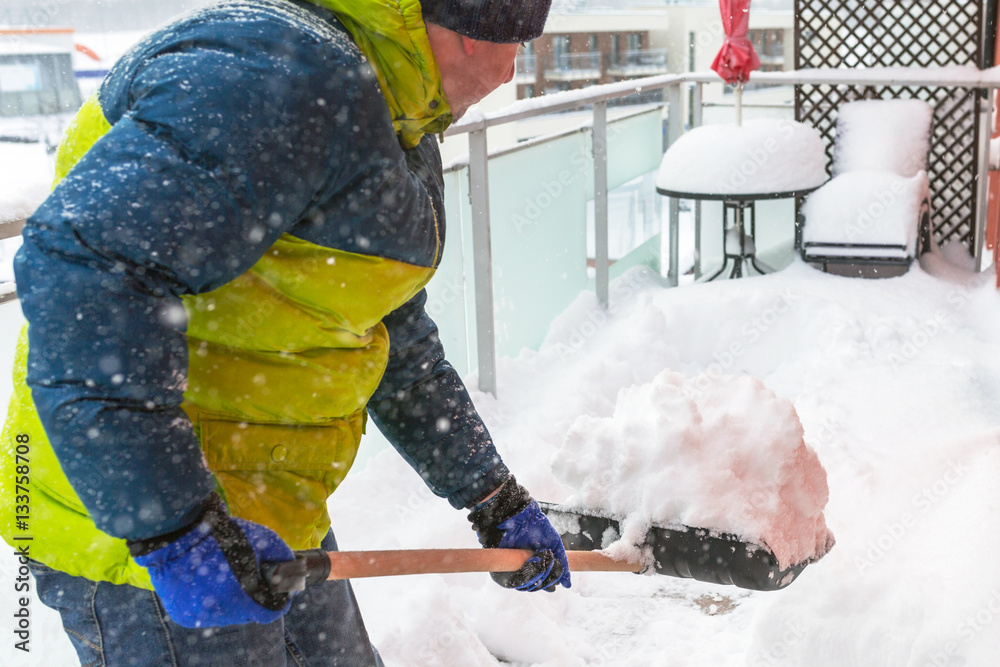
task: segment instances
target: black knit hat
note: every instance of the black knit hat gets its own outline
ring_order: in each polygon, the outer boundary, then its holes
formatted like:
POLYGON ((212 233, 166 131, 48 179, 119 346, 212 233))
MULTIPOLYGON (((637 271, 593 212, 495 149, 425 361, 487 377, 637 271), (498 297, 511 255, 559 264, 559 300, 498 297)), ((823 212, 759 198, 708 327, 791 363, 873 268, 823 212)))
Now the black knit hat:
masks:
POLYGON ((500 43, 512 43, 528 41, 537 38, 542 34, 552 0, 421 0, 422 13, 425 20, 476 40, 500 43))

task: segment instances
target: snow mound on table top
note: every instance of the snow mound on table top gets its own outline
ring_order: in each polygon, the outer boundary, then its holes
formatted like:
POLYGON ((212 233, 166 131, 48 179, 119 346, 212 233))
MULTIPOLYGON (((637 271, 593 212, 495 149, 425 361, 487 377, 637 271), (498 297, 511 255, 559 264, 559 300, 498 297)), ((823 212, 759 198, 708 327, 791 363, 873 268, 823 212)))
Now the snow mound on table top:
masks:
POLYGON ((818 132, 809 125, 784 119, 756 119, 746 121, 741 125, 709 125, 696 128, 680 136, 670 147, 664 156, 657 177, 657 187, 676 192, 722 195, 790 192, 815 188, 827 180, 825 146, 818 132))
POLYGON ((722 376, 706 383, 669 370, 661 373, 650 383, 621 390, 612 417, 582 416, 575 421, 554 458, 553 473, 575 491, 566 505, 605 510, 625 518, 622 534, 644 534, 644 526, 651 523, 667 526, 680 524, 734 534, 746 541, 768 545, 783 568, 822 556, 833 543, 822 512, 828 500, 827 476, 815 452, 804 443, 802 427, 792 403, 775 395, 757 379, 749 376, 722 376))

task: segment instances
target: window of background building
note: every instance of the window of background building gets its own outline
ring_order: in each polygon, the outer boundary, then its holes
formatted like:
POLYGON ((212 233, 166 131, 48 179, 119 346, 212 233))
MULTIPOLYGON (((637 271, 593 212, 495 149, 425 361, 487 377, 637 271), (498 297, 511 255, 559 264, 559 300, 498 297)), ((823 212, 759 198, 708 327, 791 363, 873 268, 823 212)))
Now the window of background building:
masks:
POLYGON ((537 62, 533 42, 527 42, 520 50, 515 60, 516 70, 519 75, 532 75, 536 73, 537 69, 537 62))
POLYGON ((696 48, 697 40, 695 31, 690 31, 688 39, 688 71, 692 72, 696 71, 696 48))
MULTIPOLYGON (((776 72, 785 70, 784 49, 784 29, 755 29, 749 31, 748 36, 761 61, 760 72, 776 72)), ((750 83, 745 86, 745 90, 751 90, 774 87, 774 84, 758 84, 750 83)), ((725 94, 731 94, 733 88, 726 85, 725 94)))
POLYGON ((568 67, 568 54, 570 50, 570 39, 568 35, 554 35, 552 38, 552 49, 554 66, 559 69, 563 69, 568 67))
POLYGON ((784 31, 779 29, 759 29, 749 31, 749 37, 762 62, 762 71, 779 71, 783 70, 784 44, 784 31))
MULTIPOLYGON (((694 72, 696 68, 696 45, 697 43, 696 34, 693 30, 688 33, 688 72, 694 72)), ((688 127, 694 126, 695 112, 695 96, 691 93, 688 97, 688 127)))

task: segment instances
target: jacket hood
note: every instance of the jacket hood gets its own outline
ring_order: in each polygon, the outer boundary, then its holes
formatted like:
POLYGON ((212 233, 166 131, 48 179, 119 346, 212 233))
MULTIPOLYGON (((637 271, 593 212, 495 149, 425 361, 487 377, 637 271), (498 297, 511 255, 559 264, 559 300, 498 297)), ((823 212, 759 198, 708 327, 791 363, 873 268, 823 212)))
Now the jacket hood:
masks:
POLYGON ((313 3, 332 11, 348 30, 374 70, 392 117, 396 132, 405 147, 413 148, 426 133, 436 134, 444 131, 453 120, 450 108, 443 92, 440 74, 427 35, 419 0, 308 0, 313 3))

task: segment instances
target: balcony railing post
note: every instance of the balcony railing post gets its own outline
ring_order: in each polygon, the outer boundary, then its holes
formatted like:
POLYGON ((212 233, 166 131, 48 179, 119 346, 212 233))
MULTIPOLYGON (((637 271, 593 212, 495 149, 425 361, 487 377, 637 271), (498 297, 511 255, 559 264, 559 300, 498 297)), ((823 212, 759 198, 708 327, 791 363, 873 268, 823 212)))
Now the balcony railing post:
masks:
POLYGON ((469 170, 470 200, 472 212, 473 269, 475 293, 477 348, 477 360, 479 375, 479 390, 496 396, 496 353, 494 331, 493 291, 488 178, 488 152, 486 128, 469 132, 470 155, 469 170))
POLYGON ((974 237, 974 254, 976 271, 983 271, 986 225, 989 206, 989 168, 991 129, 991 120, 993 116, 994 93, 993 89, 982 89, 983 97, 980 102, 979 137, 977 176, 978 183, 974 237))
MULTIPOLYGON (((669 197, 669 264, 667 278, 669 286, 677 286, 679 281, 679 202, 677 198, 669 197)), ((666 87, 668 112, 668 144, 675 142, 683 132, 683 119, 681 87, 680 83, 674 83, 666 87)))
POLYGON ((595 289, 600 307, 607 309, 609 304, 609 260, 608 217, 607 122, 607 102, 601 101, 595 103, 593 109, 592 148, 594 164, 595 257, 595 289))
MULTIPOLYGON (((701 265, 701 226, 702 204, 701 200, 696 200, 694 205, 695 209, 694 234, 694 277, 697 281, 702 276, 701 265)), ((694 84, 692 91, 692 120, 691 125, 692 129, 703 125, 703 92, 704 84, 699 82, 694 84)))

